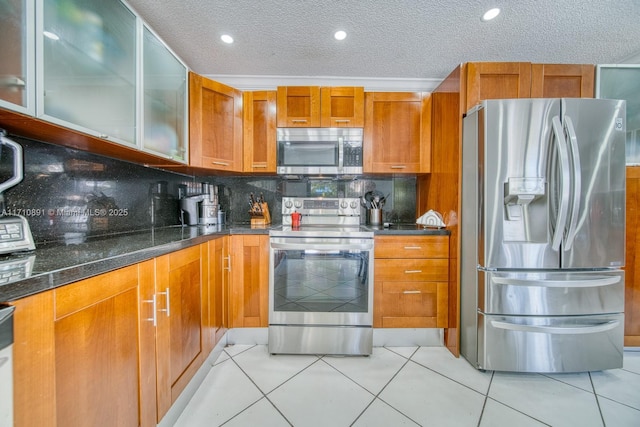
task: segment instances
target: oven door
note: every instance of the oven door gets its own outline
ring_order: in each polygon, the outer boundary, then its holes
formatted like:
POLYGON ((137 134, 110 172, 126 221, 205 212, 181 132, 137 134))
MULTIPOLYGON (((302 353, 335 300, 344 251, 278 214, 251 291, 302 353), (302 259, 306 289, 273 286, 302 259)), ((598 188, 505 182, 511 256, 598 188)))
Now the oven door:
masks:
POLYGON ((269 325, 355 326, 371 327, 373 322, 373 238, 271 237, 270 242, 269 325))

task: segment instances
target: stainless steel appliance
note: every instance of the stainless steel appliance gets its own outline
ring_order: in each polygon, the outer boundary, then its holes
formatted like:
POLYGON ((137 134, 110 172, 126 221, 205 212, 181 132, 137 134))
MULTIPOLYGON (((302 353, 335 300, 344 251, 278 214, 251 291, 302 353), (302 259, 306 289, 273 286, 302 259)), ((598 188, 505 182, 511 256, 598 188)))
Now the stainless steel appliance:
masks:
POLYGON ((189 183, 192 185, 184 185, 179 188, 179 196, 180 216, 182 225, 186 225, 190 226, 197 225, 215 225, 218 221, 218 212, 219 208, 218 199, 218 188, 212 184, 204 183, 199 184, 195 183, 189 183))
POLYGON ((13 426, 13 365, 12 361, 13 337, 13 312, 15 307, 7 305, 0 305, 0 425, 5 426, 13 426))
MULTIPOLYGON (((12 162, 10 176, 6 181, 0 183, 0 208, 3 212, 0 216, 0 254, 11 253, 21 251, 30 251, 35 249, 35 245, 28 222, 24 216, 20 214, 20 210, 6 209, 4 198, 4 191, 16 185, 22 181, 23 177, 23 154, 22 147, 17 143, 7 137, 4 131, 0 130, 0 146, 7 147, 12 151, 12 162)), ((24 209, 25 212, 36 211, 36 209, 24 209)))
POLYGON ((282 204, 283 228, 270 230, 269 331, 269 353, 308 354, 371 355, 373 336, 373 232, 360 230, 360 214, 359 199, 331 198, 284 198, 282 204), (299 227, 291 227, 291 216, 293 212, 302 214, 299 227))
POLYGON ((283 175, 299 174, 312 175, 346 175, 362 174, 362 154, 363 128, 277 128, 277 173, 283 175))
POLYGON ((463 122, 461 248, 461 354, 478 369, 530 372, 575 372, 622 367, 624 312, 624 271, 625 213, 625 101, 592 99, 509 99, 485 101, 466 115, 463 122))

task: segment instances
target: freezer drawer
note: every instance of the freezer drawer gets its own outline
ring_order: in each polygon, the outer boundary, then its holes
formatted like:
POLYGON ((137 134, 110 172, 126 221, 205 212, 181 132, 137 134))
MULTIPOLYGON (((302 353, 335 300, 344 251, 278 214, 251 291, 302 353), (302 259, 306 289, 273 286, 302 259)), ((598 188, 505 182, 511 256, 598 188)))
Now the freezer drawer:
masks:
POLYGON ((480 270, 478 274, 478 310, 488 314, 557 316, 564 315, 585 315, 615 313, 624 312, 624 272, 620 270, 576 272, 489 272, 480 270))
POLYGON ((527 372, 572 372, 595 371, 622 367, 623 355, 624 314, 585 316, 533 317, 519 316, 491 316, 478 313, 478 368, 489 370, 527 372))

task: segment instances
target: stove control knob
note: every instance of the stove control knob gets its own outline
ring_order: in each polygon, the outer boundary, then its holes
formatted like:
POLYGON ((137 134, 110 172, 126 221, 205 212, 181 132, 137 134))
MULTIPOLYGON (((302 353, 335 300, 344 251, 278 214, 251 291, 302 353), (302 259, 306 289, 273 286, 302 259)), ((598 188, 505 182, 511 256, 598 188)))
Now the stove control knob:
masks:
POLYGON ((356 201, 351 201, 350 206, 351 209, 356 209, 358 205, 356 201))
POLYGON ((347 201, 343 200, 342 202, 341 200, 340 206, 342 209, 346 209, 348 206, 348 205, 347 201))
POLYGON ((298 209, 302 207, 302 202, 298 200, 297 199, 294 203, 294 206, 298 209))
POLYGON ((290 209, 293 205, 292 201, 288 200, 285 203, 285 207, 288 209, 290 209))

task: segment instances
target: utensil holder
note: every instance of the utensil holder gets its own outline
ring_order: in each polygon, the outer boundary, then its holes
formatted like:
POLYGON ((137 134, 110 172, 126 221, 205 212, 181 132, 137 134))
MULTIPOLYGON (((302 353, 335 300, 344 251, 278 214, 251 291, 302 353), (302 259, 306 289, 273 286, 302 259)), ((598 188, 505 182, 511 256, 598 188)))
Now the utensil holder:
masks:
POLYGON ((368 209, 367 212, 367 224, 372 225, 378 225, 382 224, 382 209, 368 209))

